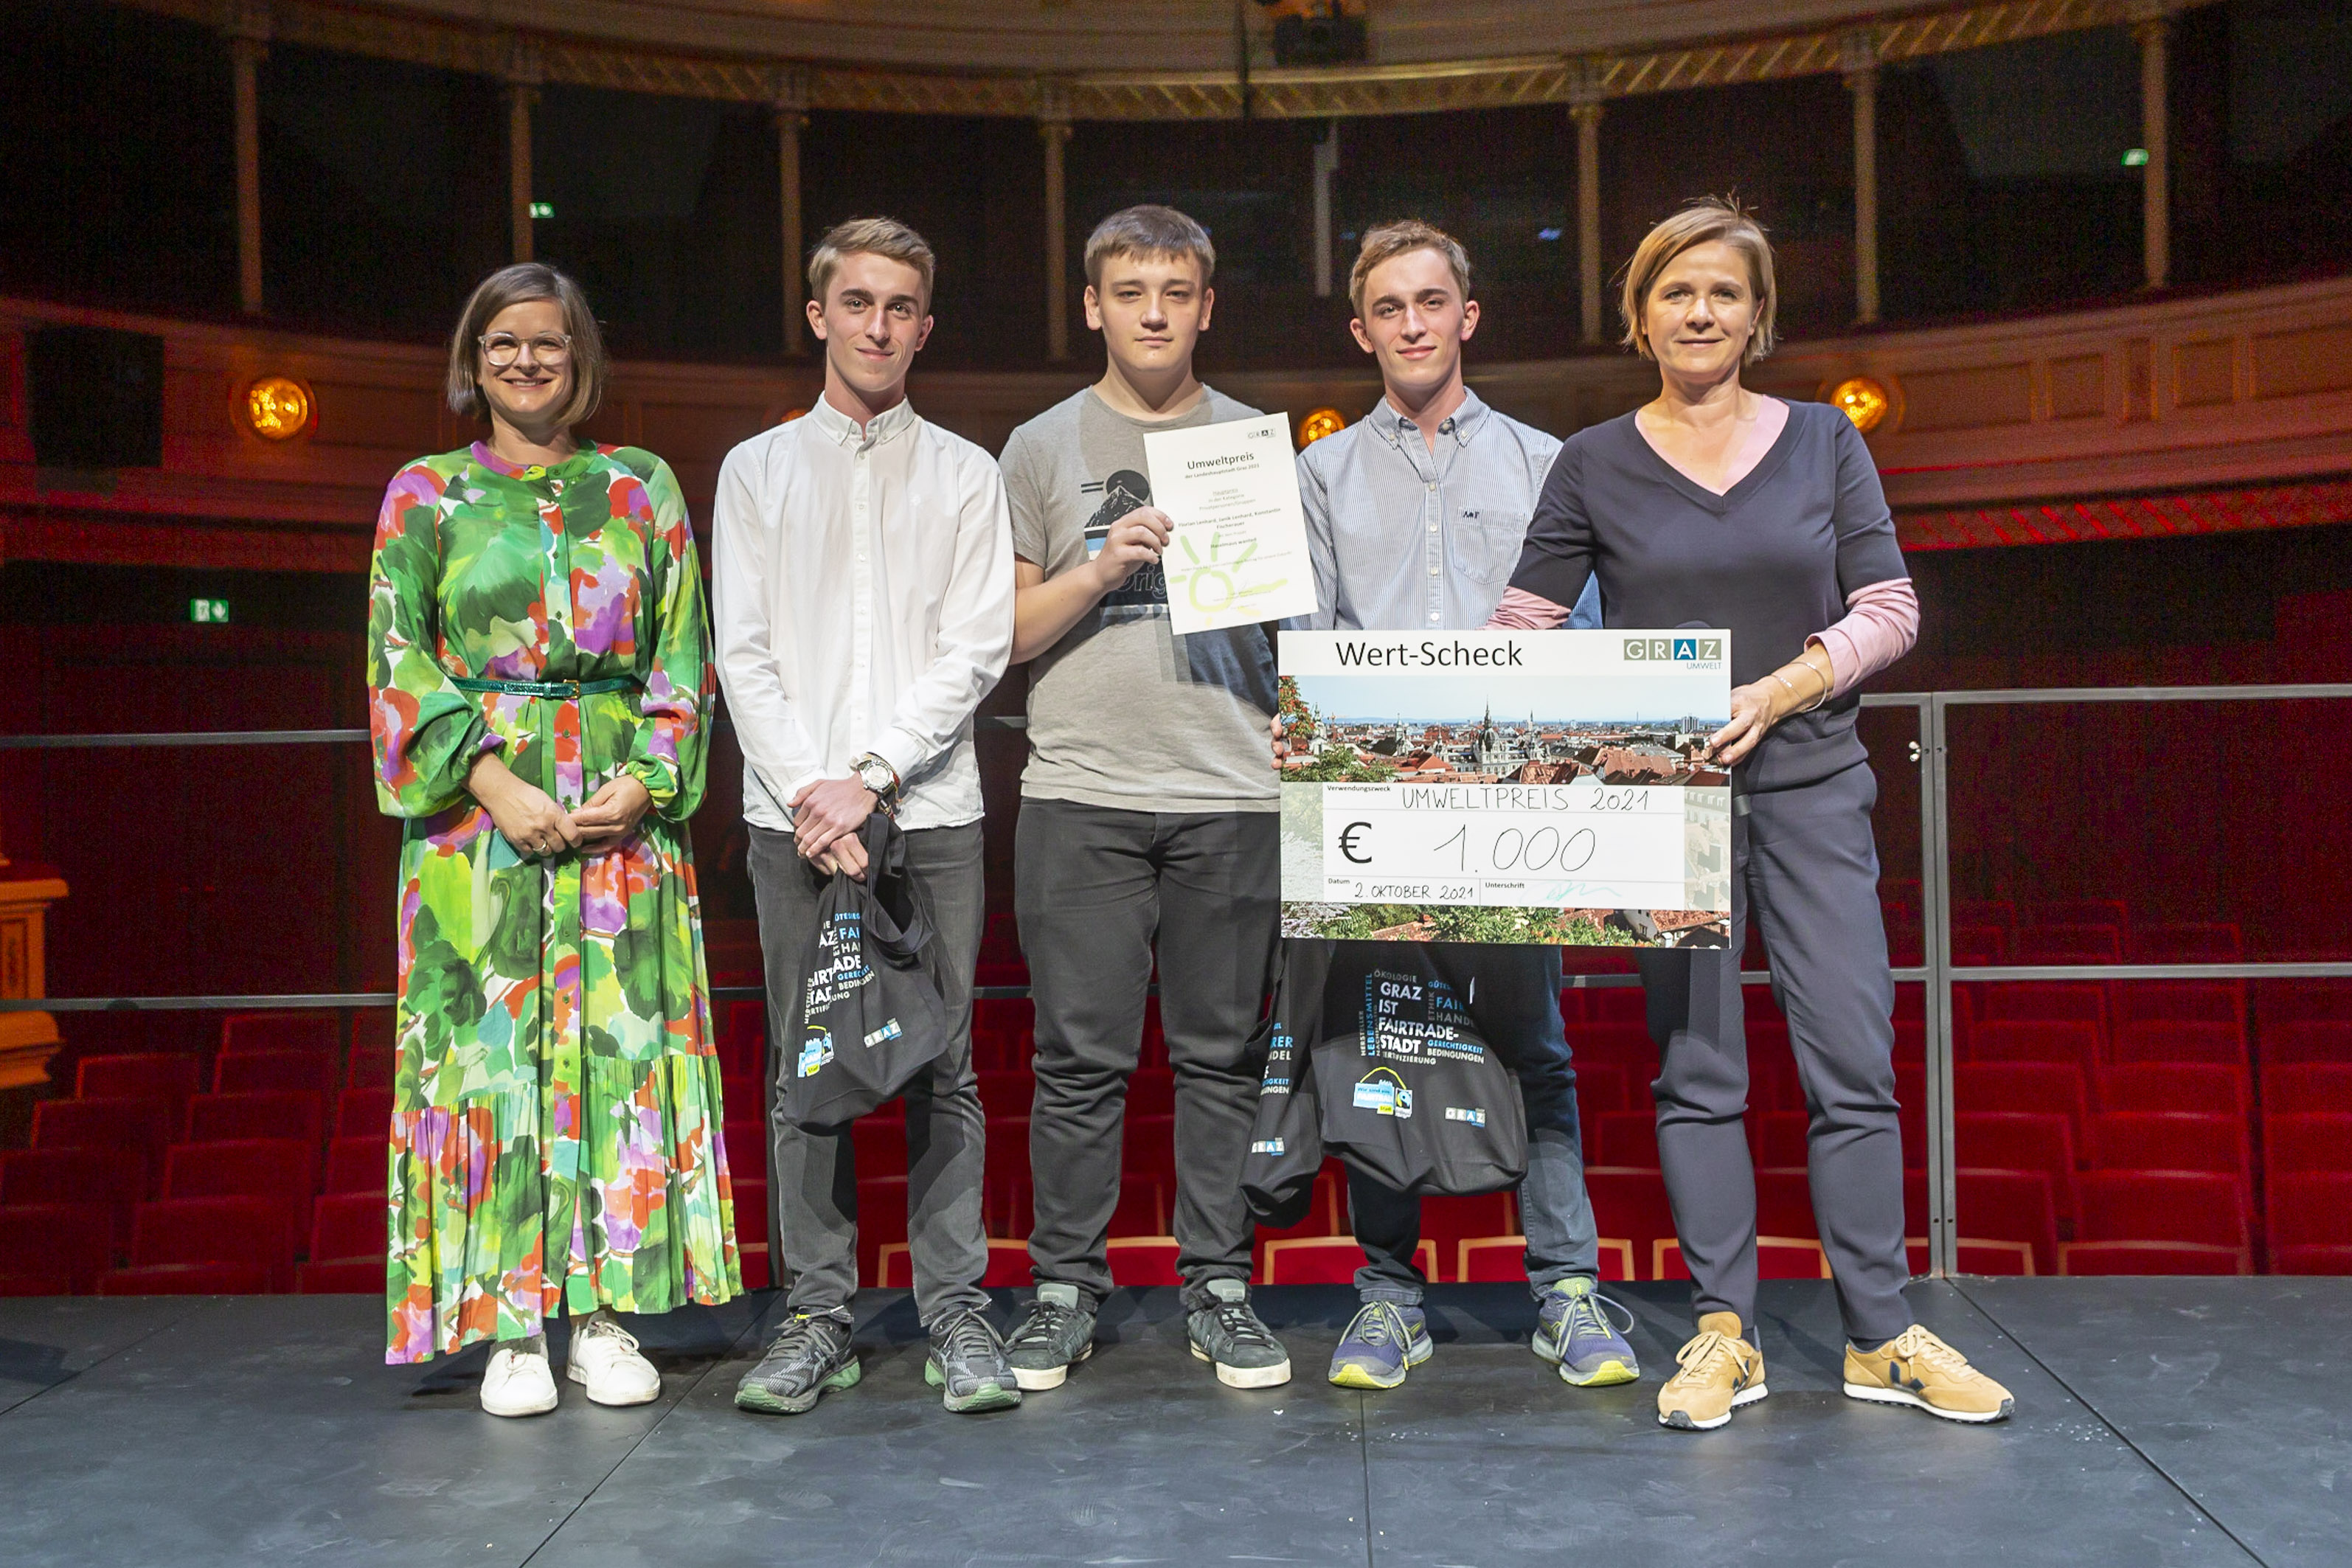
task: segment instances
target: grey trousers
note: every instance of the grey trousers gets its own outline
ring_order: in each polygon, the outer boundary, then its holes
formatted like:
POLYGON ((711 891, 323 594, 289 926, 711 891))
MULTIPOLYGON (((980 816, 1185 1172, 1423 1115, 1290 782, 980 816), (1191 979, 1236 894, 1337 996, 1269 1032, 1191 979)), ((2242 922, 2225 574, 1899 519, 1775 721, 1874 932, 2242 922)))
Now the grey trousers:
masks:
MULTIPOLYGON (((1585 1184, 1574 1070, 1559 1010, 1562 963, 1559 948, 1431 944, 1440 973, 1468 1002, 1472 1016, 1500 1058, 1517 1074, 1525 1110, 1528 1140, 1528 1169, 1518 1191, 1529 1286, 1538 1299, 1562 1278, 1598 1276, 1597 1226, 1585 1184)), ((1368 1259, 1354 1279, 1361 1300, 1412 1305, 1421 1302, 1426 1281, 1413 1261, 1421 1232, 1421 1199, 1396 1193, 1351 1168, 1348 1175, 1353 1230, 1368 1259)))
MULTIPOLYGON (((929 1326, 956 1309, 988 1307, 981 1288, 988 1257, 982 1219, 983 1119, 971 1051, 971 990, 984 921, 982 827, 976 823, 906 833, 909 875, 928 899, 936 926, 934 969, 946 996, 949 1047, 906 1094, 908 1244, 919 1316, 929 1326)), ((772 1252, 790 1272, 788 1303, 793 1310, 846 1318, 856 1289, 856 1172, 850 1124, 808 1131, 778 1116, 777 1077, 793 1058, 776 1043, 797 1040, 806 960, 816 925, 818 895, 829 879, 796 854, 793 835, 751 825, 749 865, 754 886, 763 953, 771 1047, 768 1071, 772 1252)))
POLYGON ((1903 1164, 1892 1058, 1894 992, 1876 887, 1879 870, 1870 818, 1876 782, 1866 763, 1802 787, 1734 796, 1731 937, 1728 951, 1645 951, 1636 954, 1662 1066, 1654 1085, 1662 1167, 1698 1312, 1734 1311, 1753 1340, 1757 1283, 1755 1184, 1744 1127, 1748 1076, 1738 970, 1748 919, 1759 921, 1807 1104, 1810 1184, 1820 1237, 1832 1272, 1846 1334, 1871 1347, 1901 1334, 1915 1320, 1901 1292, 1909 1274, 1904 1242, 1903 1164))
POLYGON ((1176 1200, 1173 1225, 1188 1300, 1196 1300, 1211 1279, 1249 1279, 1255 1227, 1238 1184, 1255 1112, 1260 1075, 1245 1061, 1245 1047, 1262 1013, 1276 932, 1279 899, 1278 816, 1273 812, 1168 815, 1108 809, 1063 801, 1024 799, 1015 838, 1016 909, 1035 1009, 1035 1090, 1030 1129, 1034 1219, 1030 1243, 1034 1279, 1075 1284, 1097 1300, 1111 1289, 1105 1241, 1119 1191, 1126 1081, 1138 1064, 1147 992, 1157 951, 1162 1025, 1174 1078, 1176 1200))

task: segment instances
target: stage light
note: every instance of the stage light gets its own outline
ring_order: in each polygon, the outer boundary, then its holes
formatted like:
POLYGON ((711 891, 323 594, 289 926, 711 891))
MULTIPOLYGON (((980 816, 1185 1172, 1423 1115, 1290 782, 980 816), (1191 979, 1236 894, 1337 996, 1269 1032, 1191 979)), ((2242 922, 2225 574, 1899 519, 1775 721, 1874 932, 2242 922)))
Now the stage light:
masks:
POLYGON ((1347 426, 1348 421, 1337 409, 1326 406, 1312 410, 1302 418, 1298 426, 1297 445, 1301 449, 1316 441, 1338 433, 1347 426))
POLYGON ((284 375, 269 375, 256 381, 246 391, 243 411, 247 425, 257 437, 271 442, 283 442, 305 434, 310 427, 317 412, 311 393, 305 384, 284 375))
POLYGON ((811 411, 805 406, 797 406, 786 410, 778 420, 778 424, 788 424, 807 415, 811 411))
POLYGON ((1867 435, 1885 420, 1892 406, 1892 398, 1886 387, 1879 382, 1867 376, 1856 376, 1842 381, 1831 392, 1828 401, 1847 416, 1860 433, 1867 435))
POLYGON ((2126 167, 2142 167, 2149 163, 2149 153, 2144 148, 2132 148, 2125 151, 2122 156, 2122 164, 2126 167))
POLYGON ((1541 242, 1553 242, 1560 239, 1564 232, 1562 228, 1556 226, 1548 226, 1538 229, 1537 236, 1538 240, 1541 242))

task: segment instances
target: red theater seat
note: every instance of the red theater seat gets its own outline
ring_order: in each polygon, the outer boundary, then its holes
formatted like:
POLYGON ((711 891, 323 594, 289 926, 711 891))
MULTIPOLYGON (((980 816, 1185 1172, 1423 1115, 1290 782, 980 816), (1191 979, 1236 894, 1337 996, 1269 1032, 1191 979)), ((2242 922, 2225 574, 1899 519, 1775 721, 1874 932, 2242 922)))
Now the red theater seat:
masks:
POLYGON ((373 1136, 382 1139, 388 1136, 393 1105, 393 1091, 389 1089, 353 1088, 344 1090, 339 1098, 335 1126, 335 1137, 373 1136))
POLYGON ((1638 1023, 1606 1022, 1588 1025, 1570 1042, 1579 1062, 1589 1060, 1597 1064, 1619 1067, 1630 1079, 1638 1074, 1645 1080, 1655 1074, 1656 1051, 1644 1026, 1638 1023))
POLYGON ((2205 1021, 2138 1021, 2119 1025, 2116 1034, 2115 1060, 2120 1064, 2145 1063, 2208 1063, 2233 1066, 2244 1063, 2246 1053, 2242 1029, 2232 1024, 2205 1021))
POLYGON ((2315 1173, 2352 1172, 2352 1113, 2266 1114, 2263 1129, 2266 1173, 2272 1182, 2285 1176, 2315 1173))
POLYGON ((1640 1029, 1646 1044, 1647 1038, 1646 993, 1641 985, 1589 989, 1585 991, 1587 1017, 1592 1024, 1640 1029))
MULTIPOLYGON (((1468 1283, 1525 1283, 1528 1278, 1525 1266, 1526 1237, 1511 1235, 1463 1239, 1457 1246, 1454 1280, 1468 1283)), ((1632 1244, 1621 1238, 1601 1238, 1599 1245, 1599 1279, 1609 1281, 1631 1280, 1636 1278, 1632 1244)))
MULTIPOLYGON (((1748 1057, 1749 1079, 1748 1104, 1751 1113, 1801 1112, 1806 1105, 1794 1061, 1784 1033, 1775 1047, 1759 1050, 1751 1040, 1748 1057)), ((1644 1110, 1638 1103, 1633 1109, 1644 1110)))
POLYGON ((289 1258, 309 1229, 317 1168, 317 1145, 301 1140, 255 1139, 175 1144, 168 1151, 163 1193, 166 1199, 254 1197, 268 1204, 278 1216, 289 1258))
POLYGON ((1983 1022, 2082 1023, 2091 1025, 2104 1037, 2108 1020, 2107 988, 2103 984, 2070 982, 2027 982, 1967 987, 1976 998, 1977 1017, 1983 1022))
POLYGON ((2009 900, 1954 900, 1951 905, 1954 925, 1987 926, 2005 929, 2013 927, 2017 921, 2015 905, 2009 900))
POLYGON ((388 1046, 356 1040, 345 1062, 344 1081, 349 1088, 392 1089, 396 1081, 397 1054, 388 1046))
POLYGON ((992 1119, 1029 1114, 1034 1105, 1034 1079, 1028 1070, 991 1069, 978 1072, 978 1092, 986 1116, 992 1119))
POLYGON ((754 1180, 766 1180, 771 1131, 765 1120, 755 1118, 730 1120, 723 1124, 721 1134, 728 1155, 730 1173, 754 1180))
POLYGON ((868 1116, 854 1121, 852 1131, 856 1172, 861 1179, 868 1175, 904 1174, 908 1171, 908 1145, 904 1122, 868 1116))
POLYGON ((2284 1175, 2273 1179, 2268 1188, 2270 1238, 2273 1270, 2284 1274, 2329 1274, 2352 1272, 2352 1173, 2284 1175))
POLYGON ((2242 957, 2242 942, 2239 927, 2231 923, 2202 922, 2136 927, 2124 933, 2126 959, 2135 963, 2214 963, 2231 962, 2242 957))
POLYGON ((2244 1122, 2236 1117, 2178 1112, 2124 1112, 2103 1114, 2094 1119, 2087 1164, 2095 1169, 2129 1171, 2200 1171, 2224 1173, 2242 1182, 2249 1172, 2244 1122))
POLYGON ((0 1203, 10 1206, 61 1205, 101 1209, 110 1216, 109 1239, 114 1250, 127 1249, 131 1237, 131 1217, 134 1205, 148 1194, 142 1161, 110 1149, 22 1149, 0 1153, 0 1203))
POLYGON ((2264 1026, 2262 1034, 2262 1055, 2265 1065, 2315 1063, 2352 1064, 2352 1021, 2330 1019, 2307 1019, 2264 1026))
POLYGON ((1171 1234, 1172 1212, 1172 1180, 1166 1177, 1125 1175, 1107 1233, 1113 1237, 1162 1237, 1171 1234))
POLYGON ((389 1142, 386 1135, 356 1135, 334 1139, 329 1145, 322 1190, 329 1194, 362 1193, 382 1194, 389 1188, 389 1142))
POLYGON ((75 1096, 80 1099, 143 1099, 160 1101, 169 1108, 169 1125, 180 1126, 187 1100, 199 1090, 201 1061, 194 1054, 180 1052, 96 1056, 82 1058, 76 1068, 75 1096))
POLYGON ((0 1206, 0 1255, 10 1276, 35 1276, 62 1283, 63 1290, 11 1290, 0 1286, 0 1294, 86 1293, 112 1262, 111 1212, 104 1204, 50 1204, 0 1206))
POLYGON ((902 1174, 861 1178, 856 1184, 856 1247, 861 1282, 870 1285, 879 1284, 878 1258, 886 1244, 905 1244, 907 1237, 908 1210, 908 1178, 902 1174))
POLYGON ((2006 962, 2008 933, 2004 928, 1981 925, 1955 925, 1950 933, 1951 956, 1955 966, 1997 966, 2006 962))
POLYGON ((2016 931, 2011 946, 2012 962, 2019 964, 2075 964, 2111 963, 2120 962, 2122 950, 2120 932, 2115 925, 2086 925, 2037 926, 2016 931))
MULTIPOLYGON (((2054 1273, 2057 1258, 2056 1205, 2048 1172, 1963 1167, 1957 1170, 1956 1217, 1960 1232, 1969 1237, 2028 1245, 2032 1248, 2037 1273, 2054 1273)), ((1913 1229, 1906 1214, 1906 1231, 1913 1229)))
POLYGON ((2090 1241, 2068 1243, 2061 1247, 2060 1273, 2071 1276, 2145 1275, 2153 1276, 2240 1275, 2252 1272, 2246 1248, 2179 1242, 2137 1241, 2090 1241))
POLYGON ((1128 1118, 1172 1116, 1174 1110, 1173 1081, 1172 1070, 1165 1068, 1139 1068, 1130 1076, 1127 1090, 1125 1113, 1128 1118))
POLYGON ((2069 1064, 2089 1076, 2099 1061, 2098 1030, 2085 1022, 2020 1021, 1980 1022, 1962 1043, 1960 1059, 1968 1062, 2036 1061, 2069 1064))
POLYGON ((1139 1116, 1130 1114, 1125 1120, 1121 1166, 1125 1173, 1172 1177, 1175 1168, 1173 1115, 1139 1116))
POLYGON ((337 1065, 332 1056, 314 1050, 271 1050, 222 1055, 216 1061, 213 1088, 215 1093, 265 1092, 289 1090, 311 1092, 328 1099, 337 1089, 337 1065))
POLYGON ((2068 1116, 2079 1143, 2086 1129, 2088 1074, 2073 1064, 2011 1062, 1995 1063, 1960 1062, 1955 1066, 1955 1097, 1958 1111, 2013 1111, 2054 1113, 2068 1116))
POLYGON ((2341 1063, 2302 1063, 2264 1068, 2263 1076, 2264 1103, 2278 1113, 2352 1112, 2352 1061, 2341 1063))
MULTIPOLYGON (((1958 1243, 1958 1271, 1964 1274, 1992 1276, 2035 1277, 2037 1271, 2031 1245, 1963 1237, 1958 1243)), ((1923 1237, 1908 1237, 1905 1242, 1910 1270, 1916 1277, 1927 1274, 1931 1267, 1928 1239, 1923 1237)))
POLYGON ((2208 1063, 2145 1063, 2106 1068, 2098 1075, 2101 1105, 2110 1111, 2169 1111, 2230 1115, 2242 1120, 2248 1111, 2248 1083, 2243 1068, 2208 1063))
POLYGON ((1421 1237, 1434 1243, 1440 1258, 1449 1264, 1454 1258, 1459 1243, 1466 1238, 1517 1233, 1519 1227, 1514 1194, 1508 1190, 1472 1195, 1426 1195, 1421 1201, 1421 1237))
MULTIPOLYGON (((2184 1241, 2202 1246, 2242 1248, 2247 1245, 2247 1225, 2242 1184, 2231 1177, 2219 1173, 2160 1171, 2095 1171, 2079 1178, 2083 1212, 2078 1238, 2099 1241, 2184 1241)), ((1965 1208, 1961 1223, 1973 1233, 1979 1228, 1967 1219, 1965 1208)))
POLYGON ((1765 1166, 1755 1171, 1759 1233, 1813 1239, 1818 1235, 1807 1168, 1801 1164, 1794 1166, 1765 1166))
POLYGON ((226 1054, 284 1050, 321 1051, 331 1057, 340 1054, 341 1034, 338 1019, 333 1015, 283 1012, 229 1014, 222 1021, 222 1051, 226 1054))
MULTIPOLYGON (((1032 1280, 1031 1262, 1025 1241, 991 1237, 987 1242, 987 1266, 981 1284, 987 1289, 1005 1289, 1029 1285, 1032 1280)), ((903 1240, 883 1244, 877 1250, 873 1286, 882 1289, 911 1289, 914 1282, 909 1247, 903 1240)))
POLYGON ((1350 1233, 1346 1171, 1334 1157, 1318 1173, 1307 1210, 1298 1223, 1287 1227, 1256 1226, 1255 1236, 1258 1247, 1270 1239, 1318 1237, 1347 1235, 1350 1233))
POLYGON ((718 1020, 717 1046, 723 1079, 751 1084, 763 1083, 767 1034, 766 1004, 763 998, 748 998, 727 1002, 718 1020))
POLYGON ((33 1149, 102 1149, 137 1167, 136 1187, 143 1194, 160 1174, 163 1151, 171 1140, 168 1108, 160 1101, 143 1099, 79 1099, 39 1101, 35 1104, 30 1142, 33 1149))
POLYGON ((251 1295, 270 1292, 278 1276, 269 1268, 259 1265, 222 1263, 139 1266, 106 1271, 97 1281, 96 1294, 108 1297, 157 1295, 251 1295))
POLYGON ((1596 1118, 1587 1134, 1586 1158, 1592 1163, 1617 1166, 1655 1168, 1660 1164, 1654 1112, 1646 1110, 1605 1113, 1596 1118))
MULTIPOLYGON (((1634 1109, 1629 1098, 1626 1071, 1618 1065, 1595 1062, 1589 1064, 1580 1058, 1575 1062, 1577 1099, 1580 1119, 1588 1120, 1598 1115, 1634 1109)), ((1642 1086, 1642 1099, 1648 1100, 1646 1079, 1642 1086)))
POLYGON ((320 1095, 300 1091, 278 1091, 200 1095, 190 1101, 187 1142, 206 1142, 263 1138, 298 1138, 316 1144, 323 1140, 323 1102, 320 1095))
POLYGON ((139 1293, 110 1289, 109 1282, 121 1283, 124 1276, 177 1265, 225 1265, 259 1272, 268 1289, 290 1282, 294 1247, 284 1231, 279 1210, 268 1200, 256 1197, 217 1196, 162 1200, 140 1205, 135 1215, 130 1269, 110 1272, 101 1282, 101 1293, 139 1293))
POLYGON ((1178 1269, 1179 1244, 1171 1235, 1112 1237, 1106 1245, 1107 1259, 1113 1283, 1119 1287, 1176 1287, 1184 1283, 1178 1269))
POLYGON ((2127 920, 2125 901, 2114 900, 2075 899, 2032 901, 2020 906, 2016 923, 2030 927, 2105 926, 2121 928, 2127 920))
POLYGON ((1969 1112, 1956 1115, 1956 1165, 1966 1167, 2040 1172, 2048 1176, 2054 1212, 2061 1221, 2072 1225, 2077 1211, 2074 1181, 2076 1160, 2070 1121, 2061 1113, 1969 1112))
MULTIPOLYGON (((1351 1236, 1313 1238, 1278 1238, 1264 1243, 1261 1251, 1262 1282, 1269 1286, 1313 1284, 1352 1285, 1357 1270, 1364 1265, 1363 1250, 1351 1236)), ((1416 1250, 1414 1263, 1426 1279, 1434 1281, 1442 1279, 1435 1244, 1424 1238, 1416 1250)))
POLYGON ((1809 1162, 1808 1138, 1810 1117, 1802 1111, 1751 1111, 1747 1119, 1753 1161, 1759 1167, 1804 1167, 1809 1162))
POLYGON ((1030 1118, 1023 1116, 993 1118, 986 1124, 984 1159, 985 1179, 991 1185, 1009 1181, 1027 1181, 1030 1176, 1030 1118))
POLYGON ((314 1213, 309 1242, 310 1259, 298 1268, 296 1289, 300 1293, 382 1293, 386 1289, 387 1213, 384 1200, 364 1194, 336 1194, 320 1199, 314 1213))
POLYGON ((2238 981, 2196 981, 2189 982, 2127 982, 2116 984, 2112 1017, 2118 1026, 2139 1022, 2199 1022, 2235 1026, 2243 1034, 2247 1015, 2244 984, 2238 981))

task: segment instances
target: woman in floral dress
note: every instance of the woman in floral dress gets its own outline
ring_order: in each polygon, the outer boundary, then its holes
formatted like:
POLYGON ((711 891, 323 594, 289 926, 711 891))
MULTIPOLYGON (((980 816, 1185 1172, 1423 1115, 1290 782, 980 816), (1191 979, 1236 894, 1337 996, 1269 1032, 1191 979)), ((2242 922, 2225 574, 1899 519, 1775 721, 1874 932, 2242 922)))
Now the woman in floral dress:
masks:
POLYGON ((741 1291, 694 871, 685 822, 703 796, 709 708, 715 689, 702 578, 681 494, 668 466, 647 451, 576 442, 570 428, 593 412, 604 369, 595 322, 577 286, 552 268, 523 263, 493 274, 474 291, 451 344, 450 405, 491 426, 487 441, 407 465, 391 482, 377 526, 371 578, 369 699, 379 806, 404 820, 398 921, 397 1070, 389 1173, 388 1361, 404 1363, 495 1340, 481 1401, 493 1415, 537 1415, 556 1404, 542 1322, 561 1311, 575 1319, 566 1373, 600 1404, 639 1404, 659 1395, 659 1377, 613 1315, 724 1301, 741 1291))

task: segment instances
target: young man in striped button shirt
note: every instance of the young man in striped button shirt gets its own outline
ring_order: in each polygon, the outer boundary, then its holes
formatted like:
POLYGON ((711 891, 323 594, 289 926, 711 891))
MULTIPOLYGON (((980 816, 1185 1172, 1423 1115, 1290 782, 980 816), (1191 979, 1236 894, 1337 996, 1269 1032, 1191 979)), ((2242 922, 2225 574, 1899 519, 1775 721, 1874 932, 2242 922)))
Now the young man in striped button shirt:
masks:
MULTIPOLYGON (((1479 304, 1469 297, 1467 257, 1456 240, 1425 222, 1401 221, 1368 231, 1350 277, 1353 336, 1380 366, 1385 395, 1362 421, 1307 447, 1297 459, 1320 609, 1295 625, 1317 629, 1438 630, 1484 627, 1515 570, 1538 494, 1560 441, 1488 408, 1464 383, 1461 353, 1478 323, 1479 304)), ((1439 961, 1460 968, 1475 1017, 1518 1077, 1526 1106, 1530 1155, 1519 1195, 1529 1280, 1540 1306, 1534 1347, 1572 1385, 1597 1386, 1633 1381, 1639 1364, 1596 1294, 1598 1237, 1584 1182, 1572 1064, 1557 1005, 1562 970, 1556 947, 1440 947, 1439 961)), ((1328 1377, 1344 1387, 1392 1388, 1433 1352, 1420 1303, 1426 1281, 1413 1263, 1420 1230, 1420 1202, 1350 1172, 1350 1214, 1368 1262, 1356 1278, 1361 1306, 1335 1352, 1328 1377)), ((1570 624, 1598 626, 1597 595, 1588 595, 1570 624)))

